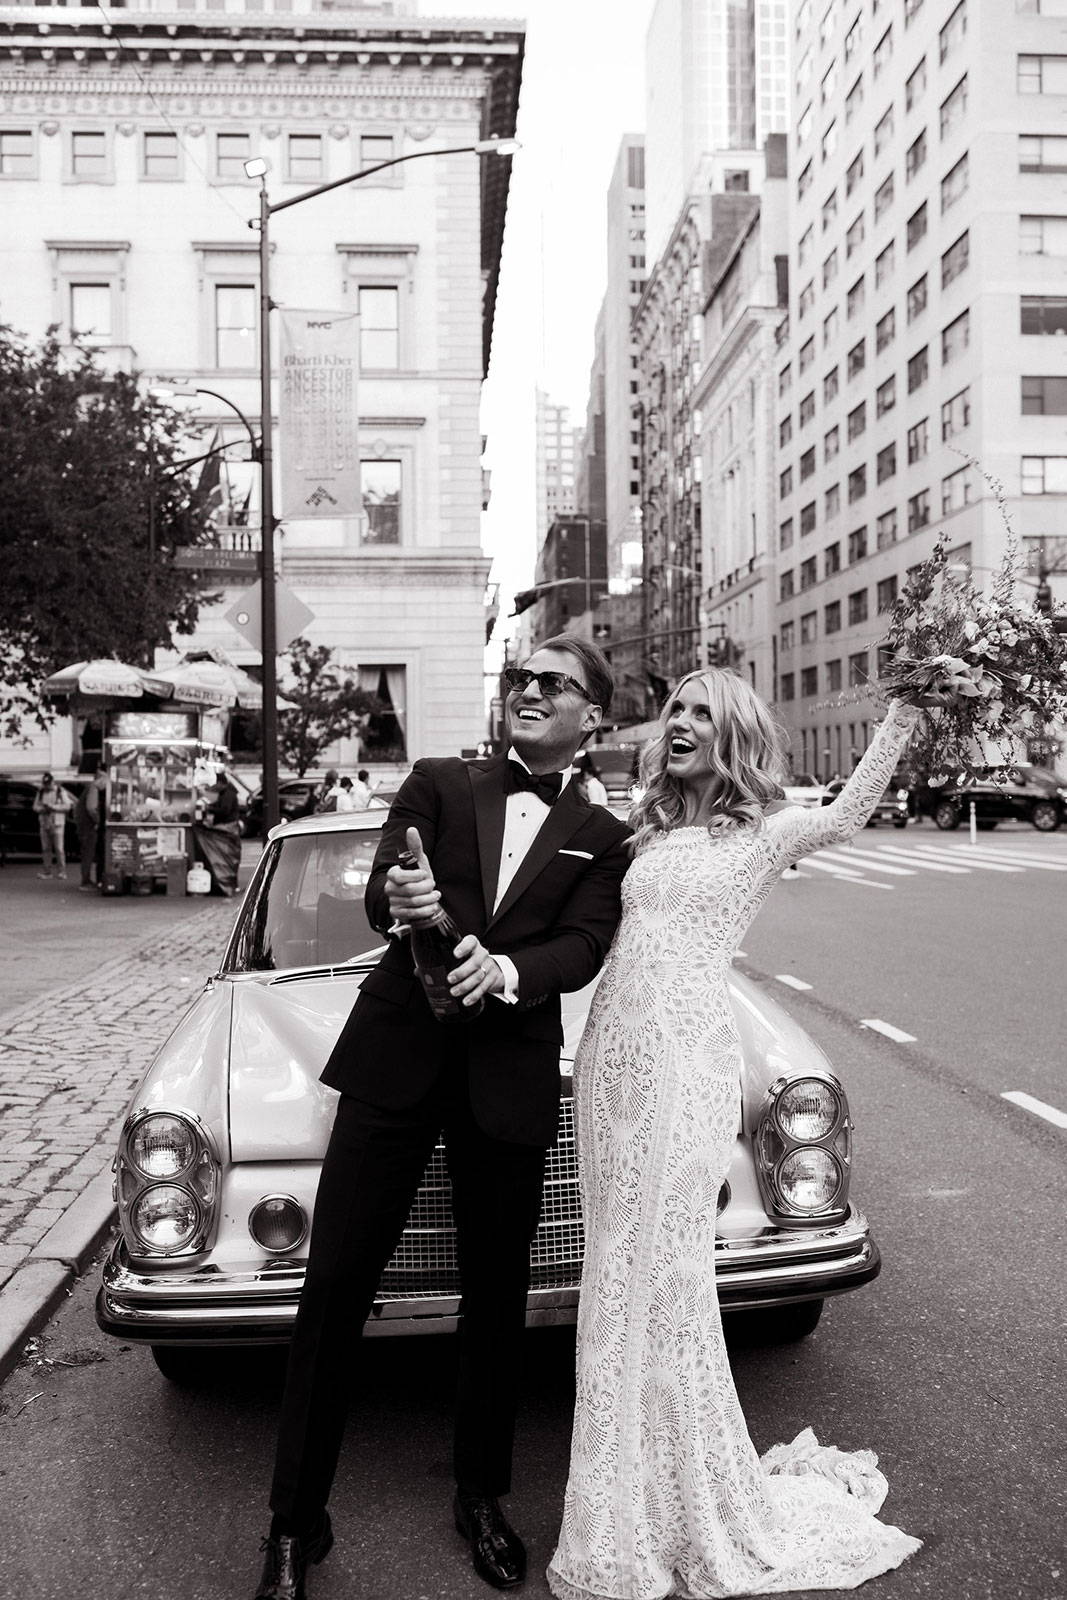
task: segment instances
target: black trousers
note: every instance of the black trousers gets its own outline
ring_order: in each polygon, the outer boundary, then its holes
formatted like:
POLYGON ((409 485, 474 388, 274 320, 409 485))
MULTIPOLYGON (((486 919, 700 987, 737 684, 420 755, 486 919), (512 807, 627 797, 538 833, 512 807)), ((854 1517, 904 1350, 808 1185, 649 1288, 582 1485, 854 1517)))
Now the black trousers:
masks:
POLYGON ((455 1057, 431 1094, 415 1108, 388 1112, 342 1095, 323 1167, 314 1216, 307 1270, 291 1344, 270 1503, 278 1521, 294 1534, 310 1526, 327 1503, 343 1439, 349 1402, 358 1389, 359 1335, 372 1306, 377 1285, 401 1235, 425 1167, 443 1128, 452 1191, 462 1292, 459 1374, 453 1453, 457 1485, 470 1493, 497 1496, 509 1491, 518 1380, 529 1277, 529 1246, 540 1216, 546 1150, 493 1139, 478 1127, 470 1110, 464 1050, 458 1039, 455 1057))

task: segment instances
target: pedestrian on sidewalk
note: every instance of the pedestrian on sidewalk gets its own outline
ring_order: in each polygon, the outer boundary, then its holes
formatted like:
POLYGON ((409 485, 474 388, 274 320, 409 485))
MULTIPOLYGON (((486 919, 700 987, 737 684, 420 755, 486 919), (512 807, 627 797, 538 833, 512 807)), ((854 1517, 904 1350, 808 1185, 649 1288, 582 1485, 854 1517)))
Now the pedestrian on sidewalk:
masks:
POLYGON ((96 888, 100 885, 102 878, 101 862, 105 799, 107 778, 105 768, 98 766, 79 796, 74 812, 75 822, 78 831, 81 879, 79 891, 90 891, 94 888, 92 868, 96 867, 96 888))
POLYGON ((42 869, 38 877, 66 879, 65 834, 66 817, 73 807, 72 796, 55 781, 53 774, 45 772, 33 803, 33 811, 38 814, 42 856, 42 869))

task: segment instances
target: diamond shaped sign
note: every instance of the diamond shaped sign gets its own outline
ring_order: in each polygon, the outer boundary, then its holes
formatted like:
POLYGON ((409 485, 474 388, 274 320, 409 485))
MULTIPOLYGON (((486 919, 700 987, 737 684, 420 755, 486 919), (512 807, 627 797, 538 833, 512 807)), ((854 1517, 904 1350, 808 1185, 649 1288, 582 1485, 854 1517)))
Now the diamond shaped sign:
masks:
MULTIPOLYGON (((275 589, 276 642, 278 654, 284 651, 292 641, 304 632, 308 623, 314 619, 314 614, 290 588, 276 580, 275 589)), ((225 619, 256 649, 262 652, 261 611, 262 582, 257 580, 225 614, 225 619)))

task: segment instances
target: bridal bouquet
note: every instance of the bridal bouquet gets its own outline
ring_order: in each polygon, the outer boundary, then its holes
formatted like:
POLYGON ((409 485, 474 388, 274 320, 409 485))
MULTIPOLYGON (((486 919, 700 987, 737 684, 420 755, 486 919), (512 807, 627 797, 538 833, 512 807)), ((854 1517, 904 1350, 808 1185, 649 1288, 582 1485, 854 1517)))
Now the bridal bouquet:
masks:
POLYGON ((883 645, 877 686, 886 697, 934 709, 912 755, 927 773, 957 771, 966 780, 990 761, 989 746, 1005 761, 1013 759, 1018 741, 1044 734, 1050 723, 1067 715, 1067 640, 1056 632, 1052 619, 1016 597, 1017 561, 1010 545, 987 596, 979 593, 969 578, 949 577, 943 538, 928 559, 914 570, 896 601, 883 645))

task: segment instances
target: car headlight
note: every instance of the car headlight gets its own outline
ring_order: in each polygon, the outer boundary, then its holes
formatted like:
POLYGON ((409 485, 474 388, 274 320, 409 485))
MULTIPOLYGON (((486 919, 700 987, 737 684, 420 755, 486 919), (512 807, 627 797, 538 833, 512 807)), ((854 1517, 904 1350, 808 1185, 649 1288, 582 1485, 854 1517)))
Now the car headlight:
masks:
POLYGON ((160 1184, 143 1191, 130 1208, 129 1223, 139 1241, 150 1251, 168 1254, 186 1247, 196 1234, 200 1221, 200 1209, 193 1195, 186 1189, 173 1185, 160 1184))
POLYGON ((851 1161, 851 1124, 845 1092, 836 1079, 828 1076, 808 1076, 791 1079, 779 1078, 769 1089, 756 1126, 754 1141, 755 1166, 761 1193, 769 1214, 797 1221, 818 1221, 846 1211, 851 1161))
POLYGON ((836 1158, 822 1146, 796 1148, 783 1160, 778 1175, 778 1185, 784 1198, 799 1210, 810 1212, 823 1210, 833 1203, 841 1186, 842 1174, 836 1158))
POLYGON ((287 1252, 299 1245, 307 1234, 308 1220, 305 1211, 293 1197, 286 1195, 271 1195, 265 1197, 254 1206, 249 1216, 249 1230, 256 1242, 265 1250, 272 1253, 287 1252))
POLYGON ((190 1125, 181 1118, 171 1115, 150 1114, 144 1117, 132 1130, 128 1143, 130 1160, 138 1172, 147 1178, 159 1180, 173 1177, 183 1172, 191 1165, 196 1153, 196 1142, 190 1125))
POLYGON ((839 1114, 839 1101, 829 1084, 819 1079, 805 1079, 789 1084, 782 1092, 777 1100, 776 1118, 783 1133, 790 1139, 800 1142, 809 1142, 825 1138, 835 1125, 839 1114))

